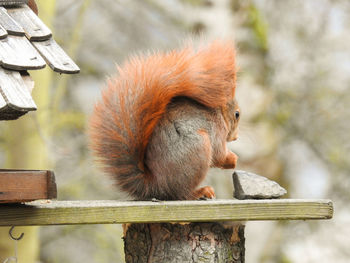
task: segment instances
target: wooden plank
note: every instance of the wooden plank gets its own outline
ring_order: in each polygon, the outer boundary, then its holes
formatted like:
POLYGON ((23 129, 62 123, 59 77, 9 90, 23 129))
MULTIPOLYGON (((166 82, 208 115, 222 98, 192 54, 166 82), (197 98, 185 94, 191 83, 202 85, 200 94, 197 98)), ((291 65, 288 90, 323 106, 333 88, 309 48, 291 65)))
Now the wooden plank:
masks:
POLYGON ((7 103, 1 93, 1 87, 0 90, 0 112, 2 108, 3 109, 7 104, 7 103))
POLYGON ((6 38, 7 36, 8 35, 6 30, 0 25, 0 39, 6 38))
POLYGON ((27 71, 21 71, 21 76, 29 92, 32 93, 32 91, 34 88, 34 84, 35 84, 33 79, 31 77, 27 71))
POLYGON ((9 107, 11 106, 5 105, 4 107, 0 108, 0 120, 15 120, 19 118, 21 116, 29 112, 26 110, 19 110, 9 107))
POLYGON ((15 5, 26 4, 28 3, 28 0, 0 0, 0 5, 9 6, 15 5))
POLYGON ((55 179, 53 172, 49 171, 29 170, 0 170, 0 203, 15 203, 35 200, 42 199, 51 199, 57 197, 57 193, 55 179))
MULTIPOLYGON (((31 78, 27 72, 22 71, 20 76, 23 80, 23 83, 19 78, 19 73, 15 71, 6 71, 11 74, 5 76, 4 78, 0 80, 0 120, 14 120, 27 113, 28 111, 35 110, 36 108, 35 104, 30 95, 31 91, 34 86, 34 82, 31 78), (5 95, 6 91, 10 91, 10 93, 15 97, 15 102, 9 103, 7 98, 5 95), (16 102, 21 100, 25 102, 29 102, 26 108, 19 107, 16 102), (10 81, 10 84, 4 84, 2 89, 1 83, 8 82, 6 81, 10 81), (14 73, 14 79, 11 79, 13 76, 11 77, 14 73), (15 85, 15 89, 13 89, 13 85, 15 85), (24 82, 25 86, 22 86, 24 82), (24 97, 22 93, 22 92, 24 92, 24 97), (27 93, 26 88, 28 91, 27 93)), ((0 77, 1 75, 1 71, 5 71, 1 66, 0 68, 0 77)), ((12 100, 12 96, 9 96, 10 100, 12 100)))
POLYGON ((13 20, 4 7, 0 7, 0 24, 8 33, 8 34, 20 36, 24 36, 25 34, 24 29, 14 20, 13 20))
POLYGON ((7 106, 8 106, 17 110, 26 110, 24 111, 35 110, 37 108, 32 98, 26 82, 22 78, 19 72, 7 70, 0 67, 0 92, 2 96, 6 102, 7 106))
POLYGON ((34 225, 57 225, 80 224, 103 224, 126 223, 150 223, 173 222, 203 222, 226 221, 259 220, 287 220, 328 219, 332 218, 333 212, 333 203, 329 200, 308 200, 286 199, 277 199, 273 200, 219 200, 197 201, 163 201, 159 202, 141 201, 37 201, 15 206, 0 206, 0 226, 23 225, 21 226, 34 225))
POLYGON ((49 66, 55 71, 61 73, 71 74, 75 73, 79 73, 80 69, 79 68, 73 61, 56 42, 54 39, 50 38, 49 40, 43 41, 37 42, 39 41, 33 41, 32 44, 36 47, 38 51, 46 61, 49 66))
POLYGON ((49 39, 52 35, 51 31, 50 30, 30 8, 26 5, 23 5, 17 8, 8 8, 7 11, 12 18, 24 29, 26 37, 30 40, 45 40, 49 39))
POLYGON ((36 50, 25 37, 11 36, 10 34, 7 38, 0 40, 0 55, 1 65, 5 68, 15 70, 31 70, 44 68, 47 65, 43 59, 36 50))
POLYGON ((6 107, 5 108, 5 109, 0 111, 0 121, 7 120, 15 120, 24 115, 29 112, 27 111, 21 111, 6 107))

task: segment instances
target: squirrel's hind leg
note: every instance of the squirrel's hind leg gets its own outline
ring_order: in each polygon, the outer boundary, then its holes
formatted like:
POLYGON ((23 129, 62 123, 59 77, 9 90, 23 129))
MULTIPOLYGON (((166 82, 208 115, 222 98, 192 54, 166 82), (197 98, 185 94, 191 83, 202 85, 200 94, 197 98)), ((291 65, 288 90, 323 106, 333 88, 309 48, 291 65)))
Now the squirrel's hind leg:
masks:
MULTIPOLYGON (((192 194, 193 199, 196 199, 207 198, 211 199, 215 198, 215 192, 212 186, 205 186, 195 190, 194 191, 192 194)), ((210 157, 212 153, 210 140, 207 131, 201 129, 196 132, 202 137, 203 143, 202 141, 203 148, 201 153, 206 152, 207 158, 207 163, 209 168, 210 157)), ((204 175, 202 179, 200 180, 203 180, 205 175, 204 175)))
POLYGON ((214 189, 210 186, 205 186, 203 187, 198 189, 193 192, 193 195, 195 199, 207 198, 211 199, 215 198, 215 193, 214 189))

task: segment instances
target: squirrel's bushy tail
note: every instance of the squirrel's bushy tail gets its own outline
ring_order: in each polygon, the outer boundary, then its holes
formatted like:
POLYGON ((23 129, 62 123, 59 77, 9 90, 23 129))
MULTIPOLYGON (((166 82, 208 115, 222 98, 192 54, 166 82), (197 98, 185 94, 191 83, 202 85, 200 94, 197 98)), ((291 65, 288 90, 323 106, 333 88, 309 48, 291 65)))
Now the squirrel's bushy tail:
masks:
POLYGON ((128 62, 118 69, 118 75, 109 79, 107 88, 103 90, 101 100, 96 105, 90 120, 90 145, 95 155, 103 165, 108 174, 112 175, 121 188, 136 198, 141 199, 149 197, 152 185, 152 181, 157 179, 144 165, 144 156, 148 142, 156 125, 165 112, 168 105, 173 98, 181 96, 190 98, 210 108, 225 107, 228 102, 234 98, 236 73, 235 64, 235 50, 231 42, 218 40, 196 49, 189 45, 182 49, 166 53, 156 53, 151 55, 132 57, 128 62))

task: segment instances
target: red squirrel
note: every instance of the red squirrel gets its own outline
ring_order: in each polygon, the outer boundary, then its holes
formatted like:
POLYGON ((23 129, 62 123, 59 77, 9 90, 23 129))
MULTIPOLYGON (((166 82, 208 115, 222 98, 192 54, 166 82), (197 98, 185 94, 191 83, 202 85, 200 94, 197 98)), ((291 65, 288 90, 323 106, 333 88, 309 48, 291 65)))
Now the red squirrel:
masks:
POLYGON ((102 99, 96 104, 89 123, 90 145, 95 155, 103 165, 105 171, 113 177, 119 186, 137 200, 149 200, 155 198, 161 200, 186 200, 204 197, 209 198, 216 197, 213 188, 209 186, 196 189, 205 177, 210 167, 219 167, 225 169, 232 169, 236 167, 237 156, 227 148, 226 143, 237 139, 238 126, 240 111, 235 98, 236 79, 235 52, 233 44, 228 41, 218 40, 195 49, 189 44, 182 49, 164 53, 160 52, 143 56, 135 56, 118 69, 118 75, 109 79, 107 87, 102 91, 102 99))

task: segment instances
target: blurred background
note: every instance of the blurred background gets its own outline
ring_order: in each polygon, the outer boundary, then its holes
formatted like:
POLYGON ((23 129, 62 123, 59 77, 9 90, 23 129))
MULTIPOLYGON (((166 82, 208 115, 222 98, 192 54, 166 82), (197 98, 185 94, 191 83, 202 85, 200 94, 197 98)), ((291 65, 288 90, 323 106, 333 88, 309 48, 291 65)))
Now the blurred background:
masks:
MULTIPOLYGON (((237 62, 239 69, 237 96, 242 112, 239 139, 228 146, 239 155, 238 168, 260 174, 278 182, 287 189, 289 198, 325 198, 333 200, 335 208, 334 218, 328 221, 248 222, 246 228, 246 263, 278 263, 349 262, 350 254, 350 161, 350 91, 350 2, 346 0, 243 0, 140 0, 38 0, 39 16, 52 30, 56 40, 81 68, 81 74, 68 76, 55 74, 50 70, 31 72, 35 80, 34 99, 38 105, 38 111, 27 115, 14 122, 0 122, 0 168, 51 169, 55 172, 60 200, 126 199, 100 171, 90 155, 86 133, 87 122, 94 104, 108 76, 114 73, 116 63, 122 63, 129 55, 150 50, 168 50, 178 47, 187 38, 211 40, 219 37, 235 40, 237 47, 237 62)), ((62 226, 15 228, 27 234, 19 243, 19 262, 87 262, 123 262, 122 225, 79 225, 75 226, 62 226)), ((231 172, 213 168, 205 183, 213 185, 219 198, 232 198, 231 172)), ((0 228, 0 262, 13 253, 14 243, 8 237, 8 228, 0 228)))

